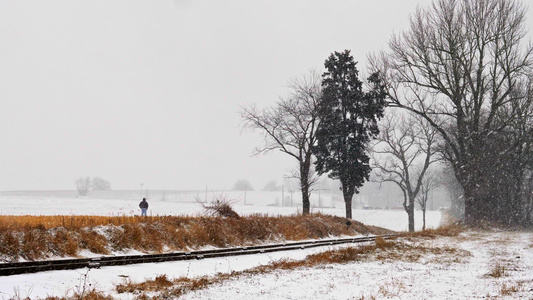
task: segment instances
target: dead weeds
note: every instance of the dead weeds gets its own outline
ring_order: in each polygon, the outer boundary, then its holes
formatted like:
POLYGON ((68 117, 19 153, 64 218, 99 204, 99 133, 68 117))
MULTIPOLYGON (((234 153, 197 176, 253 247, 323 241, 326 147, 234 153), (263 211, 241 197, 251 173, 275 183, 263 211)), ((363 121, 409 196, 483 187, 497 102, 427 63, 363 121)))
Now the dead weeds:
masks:
POLYGON ((531 282, 519 281, 515 281, 517 282, 505 282, 501 283, 501 288, 500 286, 499 292, 501 296, 512 296, 516 294, 517 293, 526 291, 526 287, 527 289, 531 284, 531 282))
POLYGON ((442 226, 438 228, 434 229, 427 229, 425 230, 412 233, 408 233, 406 234, 407 236, 416 237, 433 238, 440 237, 457 237, 460 233, 464 231, 465 229, 463 226, 455 224, 451 224, 453 225, 446 226, 442 226))
POLYGON ((507 271, 505 266, 499 263, 495 263, 491 268, 489 272, 486 275, 486 276, 495 278, 499 278, 507 276, 507 271))
POLYGON ((261 243, 308 239, 317 239, 343 235, 352 236, 360 234, 376 234, 391 233, 391 231, 374 227, 370 227, 354 221, 347 227, 345 218, 319 214, 284 216, 273 217, 264 215, 254 215, 246 217, 185 217, 159 216, 143 218, 135 216, 130 217, 122 216, 107 217, 99 216, 0 216, 0 261, 16 261, 21 259, 32 260, 44 259, 51 256, 66 257, 76 257, 80 251, 85 250, 98 254, 108 254, 114 251, 125 251, 132 249, 147 253, 160 253, 167 249, 171 251, 183 251, 197 249, 207 246, 222 247, 243 246, 261 243))

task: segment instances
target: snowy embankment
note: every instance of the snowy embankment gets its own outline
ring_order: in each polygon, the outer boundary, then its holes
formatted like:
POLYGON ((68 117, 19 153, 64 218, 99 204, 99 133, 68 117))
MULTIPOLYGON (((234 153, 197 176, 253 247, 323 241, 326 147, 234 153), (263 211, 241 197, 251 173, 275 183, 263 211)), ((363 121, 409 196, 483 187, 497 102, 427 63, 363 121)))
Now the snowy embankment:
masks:
MULTIPOLYGON (((321 265, 290 270, 277 270, 270 273, 240 276, 185 295, 180 299, 295 299, 479 299, 483 298, 498 299, 528 299, 532 297, 533 271, 532 233, 522 232, 466 232, 457 237, 440 237, 433 239, 408 239, 400 242, 411 245, 410 251, 400 252, 402 259, 391 259, 379 252, 371 254, 360 260, 349 263, 321 265)), ((126 281, 139 282, 164 274, 170 279, 184 276, 189 278, 243 270, 270 263, 283 258, 304 259, 306 255, 327 249, 311 249, 237 257, 205 259, 198 261, 171 262, 115 267, 105 267, 101 269, 45 272, 34 274, 3 277, 0 281, 0 299, 25 298, 35 299, 50 296, 64 296, 79 292, 84 288, 94 288, 117 299, 136 299, 133 293, 116 293, 115 285, 126 281)))

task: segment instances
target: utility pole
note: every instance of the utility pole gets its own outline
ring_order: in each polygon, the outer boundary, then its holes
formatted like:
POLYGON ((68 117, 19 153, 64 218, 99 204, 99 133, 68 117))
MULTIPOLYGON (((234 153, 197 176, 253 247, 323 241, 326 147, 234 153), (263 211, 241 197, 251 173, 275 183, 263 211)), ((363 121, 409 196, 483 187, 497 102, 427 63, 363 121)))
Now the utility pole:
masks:
POLYGON ((319 195, 318 202, 318 207, 322 207, 321 198, 321 184, 322 186, 321 182, 319 182, 318 187, 318 197, 319 195))
POLYGON ((293 195, 294 191, 293 190, 289 190, 289 191, 291 195, 290 201, 290 205, 292 208, 293 204, 293 195))
POLYGON ((281 202, 281 206, 284 206, 284 185, 282 185, 282 195, 281 202))

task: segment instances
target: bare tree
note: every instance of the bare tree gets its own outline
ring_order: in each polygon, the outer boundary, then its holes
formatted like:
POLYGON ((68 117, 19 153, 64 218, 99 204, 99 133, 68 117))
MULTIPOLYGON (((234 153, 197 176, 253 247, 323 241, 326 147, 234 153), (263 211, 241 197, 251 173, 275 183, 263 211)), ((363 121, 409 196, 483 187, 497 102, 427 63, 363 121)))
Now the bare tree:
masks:
POLYGON ((234 185, 233 190, 238 191, 253 191, 254 189, 249 181, 244 179, 240 179, 242 180, 238 180, 234 185))
POLYGON ((89 176, 85 177, 79 177, 75 182, 78 193, 80 196, 84 196, 87 195, 91 185, 91 180, 89 176))
POLYGON ((273 181, 270 181, 264 186, 262 190, 265 191, 277 191, 281 190, 281 188, 277 183, 275 180, 271 180, 273 181))
POLYGON ((319 121, 317 117, 317 105, 321 95, 321 77, 316 71, 311 71, 300 79, 292 79, 289 85, 290 91, 289 96, 280 99, 274 106, 261 110, 254 106, 244 107, 241 112, 241 116, 245 129, 259 130, 263 135, 265 143, 254 150, 254 155, 278 150, 292 157, 298 161, 298 170, 290 174, 294 177, 299 179, 303 205, 303 214, 308 214, 310 210, 310 195, 312 191, 312 186, 318 181, 312 166, 312 156, 311 149, 316 143, 316 131, 319 121))
POLYGON ((410 233, 414 231, 414 216, 415 202, 420 192, 424 187, 424 179, 429 166, 440 159, 437 155, 437 135, 436 130, 432 127, 427 125, 423 119, 418 117, 396 115, 392 114, 387 116, 380 125, 380 134, 374 147, 374 168, 377 181, 382 182, 393 182, 400 188, 404 196, 403 206, 408 215, 408 224, 410 233))
POLYGON ((104 191, 111 190, 111 184, 106 180, 102 178, 98 177, 94 177, 92 180, 92 190, 95 191, 104 191))
POLYGON ((427 205, 429 198, 430 192, 437 186, 437 182, 435 174, 429 171, 424 177, 422 181, 420 191, 417 196, 416 201, 420 206, 423 213, 423 223, 422 230, 426 230, 426 217, 427 205))
MULTIPOLYGON (((526 7, 516 0, 436 0, 431 7, 418 10, 411 18, 409 31, 393 36, 389 44, 390 51, 371 58, 372 71, 380 70, 388 87, 391 104, 405 109, 423 117, 437 130, 446 143, 446 156, 453 168, 454 172, 464 191, 465 201, 465 221, 470 224, 494 218, 496 203, 490 201, 489 187, 495 183, 490 181, 491 172, 483 167, 491 164, 492 155, 485 155, 491 138, 496 134, 507 130, 519 113, 515 104, 524 96, 513 93, 526 78, 533 65, 533 45, 523 46, 521 42, 526 33, 525 23, 526 7), (445 120, 441 124, 435 120, 445 120)), ((503 153, 514 151, 519 144, 516 140, 502 148, 503 153)))

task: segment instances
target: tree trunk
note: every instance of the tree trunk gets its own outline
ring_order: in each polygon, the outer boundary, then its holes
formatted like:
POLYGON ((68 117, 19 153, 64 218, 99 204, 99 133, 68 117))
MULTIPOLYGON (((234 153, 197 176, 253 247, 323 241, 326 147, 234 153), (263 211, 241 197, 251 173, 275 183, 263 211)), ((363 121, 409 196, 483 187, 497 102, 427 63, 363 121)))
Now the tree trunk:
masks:
POLYGON ((410 205, 408 211, 408 222, 409 232, 414 232, 415 230, 414 224, 415 226, 414 217, 414 205, 410 205))
POLYGON ((472 226, 476 226, 481 224, 488 219, 486 215, 485 209, 483 207, 483 203, 484 199, 470 195, 466 194, 466 188, 465 190, 465 216, 464 220, 466 225, 472 226))
POLYGON ((310 202, 309 191, 309 187, 308 185, 304 185, 301 187, 302 191, 302 196, 303 212, 302 210, 303 215, 306 215, 310 213, 310 202))
POLYGON ((408 192, 404 190, 402 190, 404 194, 404 204, 403 202, 404 209, 408 215, 408 228, 409 232, 414 232, 414 210, 415 204, 414 206, 415 201, 414 197, 410 191, 408 192))
POLYGON ((304 161, 300 160, 300 186, 302 194, 302 199, 303 210, 302 212, 304 216, 310 213, 310 192, 309 194, 310 186, 309 177, 311 161, 311 156, 309 155, 304 161))
POLYGON ((490 198, 481 191, 480 192, 482 186, 485 190, 489 188, 483 184, 480 180, 475 180, 472 185, 468 186, 463 186, 465 201, 465 215, 464 220, 466 225, 472 226, 476 226, 492 220, 493 216, 497 209, 497 207, 493 205, 495 203, 490 198))
POLYGON ((479 225, 488 219, 490 212, 487 212, 487 208, 491 203, 485 203, 486 200, 483 194, 483 190, 487 190, 490 188, 485 183, 485 181, 482 177, 478 166, 471 164, 463 166, 462 182, 460 181, 464 193, 464 221, 466 225, 473 226, 479 225))
POLYGON ((352 219, 352 200, 353 194, 351 195, 344 195, 345 206, 346 212, 346 218, 348 219, 352 219))
POLYGON ((422 230, 425 231, 426 229, 426 208, 423 208, 422 212, 423 214, 423 223, 422 230))
POLYGON ((465 197, 464 218, 464 220, 465 224, 470 225, 475 225, 477 221, 475 220, 477 219, 476 212, 474 206, 475 201, 473 198, 473 196, 469 195, 469 194, 465 188, 464 198, 465 197))
POLYGON ((520 165, 515 170, 514 179, 511 184, 513 185, 513 192, 512 199, 510 207, 508 211, 509 217, 508 219, 509 225, 526 225, 524 211, 525 213, 525 207, 523 199, 523 193, 525 186, 523 179, 525 176, 524 171, 520 170, 520 165))

